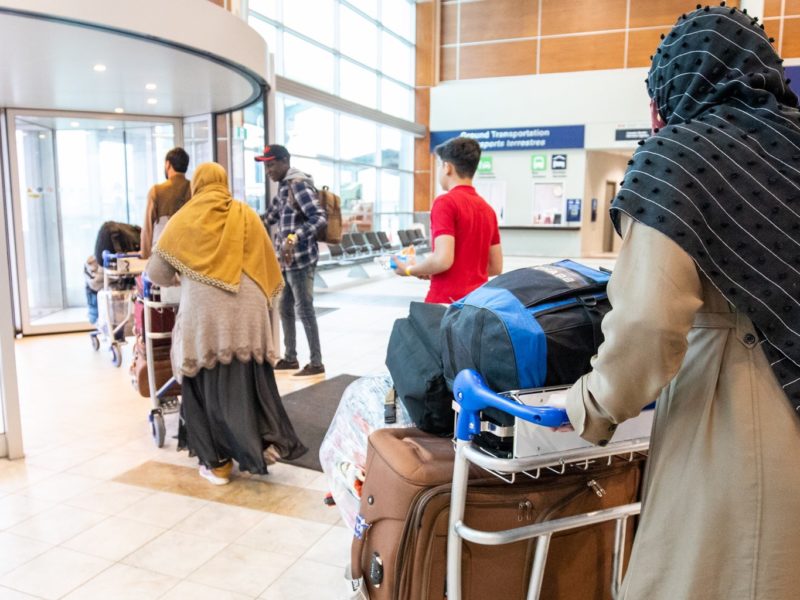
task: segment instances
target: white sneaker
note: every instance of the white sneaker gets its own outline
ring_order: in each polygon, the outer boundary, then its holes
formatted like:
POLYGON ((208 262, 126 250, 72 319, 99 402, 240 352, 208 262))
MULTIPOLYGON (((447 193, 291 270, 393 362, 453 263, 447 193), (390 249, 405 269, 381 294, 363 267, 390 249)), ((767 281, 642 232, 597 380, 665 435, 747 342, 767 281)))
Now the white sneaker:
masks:
POLYGON ((221 477, 213 473, 213 471, 204 466, 200 466, 199 471, 200 476, 204 478, 212 484, 221 486, 230 483, 230 479, 226 477, 221 477))

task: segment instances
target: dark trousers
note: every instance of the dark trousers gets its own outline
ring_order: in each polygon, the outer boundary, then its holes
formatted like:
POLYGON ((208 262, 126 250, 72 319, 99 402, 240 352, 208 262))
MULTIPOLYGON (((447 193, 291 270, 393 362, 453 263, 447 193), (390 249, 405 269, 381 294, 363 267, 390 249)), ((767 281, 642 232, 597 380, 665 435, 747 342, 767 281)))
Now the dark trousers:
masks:
POLYGON ((310 350, 310 365, 315 366, 322 366, 321 352, 318 327, 313 302, 313 289, 315 270, 315 265, 310 265, 298 270, 287 270, 283 272, 285 284, 280 301, 280 312, 283 329, 285 350, 284 359, 291 362, 297 360, 296 341, 296 328, 295 319, 299 318, 305 330, 306 336, 310 350))

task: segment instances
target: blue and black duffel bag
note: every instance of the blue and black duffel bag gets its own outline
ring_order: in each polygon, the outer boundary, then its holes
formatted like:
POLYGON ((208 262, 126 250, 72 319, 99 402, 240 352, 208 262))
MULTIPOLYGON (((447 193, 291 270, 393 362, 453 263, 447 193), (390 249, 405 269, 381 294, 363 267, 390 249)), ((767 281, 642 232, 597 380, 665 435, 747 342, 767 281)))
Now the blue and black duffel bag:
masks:
POLYGON ((571 385, 590 370, 590 361, 603 339, 600 325, 603 317, 611 308, 605 291, 610 273, 593 269, 569 260, 564 260, 556 263, 515 270, 499 276, 450 306, 441 323, 442 360, 445 378, 450 388, 456 375, 463 369, 476 369, 493 390, 502 391, 554 385, 571 385))

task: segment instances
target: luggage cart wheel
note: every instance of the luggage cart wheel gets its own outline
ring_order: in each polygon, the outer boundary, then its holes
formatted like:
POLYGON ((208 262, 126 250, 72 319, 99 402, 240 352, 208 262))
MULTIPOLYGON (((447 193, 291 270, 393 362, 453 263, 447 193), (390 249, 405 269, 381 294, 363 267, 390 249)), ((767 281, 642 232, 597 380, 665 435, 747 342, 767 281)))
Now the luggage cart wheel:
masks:
POLYGON ((122 363, 122 351, 120 345, 117 343, 113 343, 110 348, 112 364, 116 367, 120 367, 122 363))
POLYGON ((163 447, 165 439, 166 429, 163 415, 160 409, 153 409, 149 415, 149 419, 151 426, 151 434, 155 443, 159 448, 163 447))
POLYGON ((92 346, 94 351, 98 351, 100 347, 100 341, 97 333, 91 333, 90 336, 92 346))

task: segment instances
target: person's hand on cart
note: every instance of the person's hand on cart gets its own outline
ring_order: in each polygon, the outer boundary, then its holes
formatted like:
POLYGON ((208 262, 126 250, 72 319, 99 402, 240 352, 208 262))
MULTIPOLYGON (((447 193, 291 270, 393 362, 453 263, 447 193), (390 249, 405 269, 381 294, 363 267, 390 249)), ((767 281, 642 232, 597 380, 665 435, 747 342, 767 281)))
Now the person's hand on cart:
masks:
MULTIPOLYGON (((562 409, 566 411, 566 391, 562 392, 557 392, 549 395, 547 401, 547 405, 556 408, 562 409)), ((558 432, 571 432, 575 430, 570 423, 566 423, 550 429, 553 431, 558 432)))

